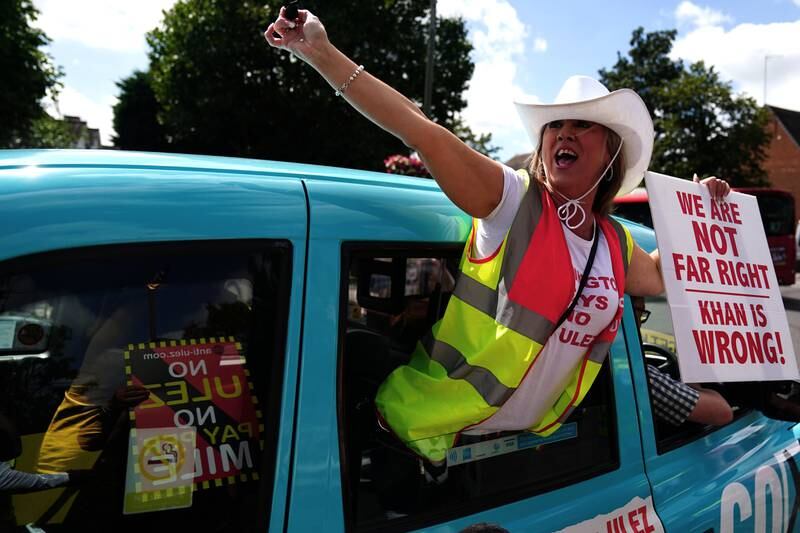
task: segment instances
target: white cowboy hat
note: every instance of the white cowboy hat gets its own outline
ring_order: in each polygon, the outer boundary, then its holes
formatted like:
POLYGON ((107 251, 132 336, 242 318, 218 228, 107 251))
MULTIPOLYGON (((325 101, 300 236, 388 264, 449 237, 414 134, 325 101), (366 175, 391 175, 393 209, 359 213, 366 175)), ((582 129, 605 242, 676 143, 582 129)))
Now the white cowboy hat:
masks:
POLYGON ((573 76, 565 80, 553 104, 544 104, 531 102, 529 97, 521 97, 515 101, 517 110, 536 151, 538 146, 543 127, 551 121, 575 119, 591 121, 604 125, 616 133, 623 139, 622 152, 626 169, 617 197, 629 192, 641 183, 651 158, 654 138, 653 123, 645 104, 636 92, 630 89, 622 89, 611 92, 597 80, 586 76, 573 76))

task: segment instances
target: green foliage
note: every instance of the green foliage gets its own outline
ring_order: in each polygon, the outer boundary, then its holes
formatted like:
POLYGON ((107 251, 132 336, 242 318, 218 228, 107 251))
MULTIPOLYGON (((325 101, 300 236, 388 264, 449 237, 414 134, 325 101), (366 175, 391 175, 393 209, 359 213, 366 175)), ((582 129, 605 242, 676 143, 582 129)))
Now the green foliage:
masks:
MULTIPOLYGON (((149 34, 152 88, 161 107, 159 118, 172 149, 180 151, 277 159, 381 170, 385 156, 407 150, 401 142, 360 116, 311 68, 285 52, 274 50, 265 43, 262 32, 276 16, 283 1, 269 0, 265 2, 218 0, 183 0, 166 12, 162 25, 149 34)), ((420 30, 429 6, 428 0, 393 0, 332 3, 310 0, 303 5, 319 16, 337 47, 416 102, 422 102, 426 51, 426 32, 420 30)), ((466 104, 462 96, 474 68, 469 58, 471 48, 462 19, 439 19, 437 35, 436 76, 431 117, 450 129, 458 124, 458 113, 466 104)), ((488 136, 477 136, 475 142, 488 146, 488 136)))
POLYGON ((29 142, 35 142, 38 134, 33 130, 52 129, 41 104, 42 99, 46 96, 54 97, 59 89, 60 70, 52 64, 52 60, 42 49, 49 41, 45 34, 32 26, 37 17, 38 13, 30 0, 4 0, 0 6, 0 147, 32 146, 29 142))
POLYGON ((158 121, 157 116, 161 108, 157 101, 151 85, 149 74, 136 70, 132 75, 116 83, 120 91, 118 102, 113 107, 114 116, 113 121, 114 128, 117 133, 112 139, 115 146, 122 149, 130 150, 169 151, 169 146, 166 140, 164 129, 158 121))
POLYGON ((456 115, 452 121, 451 131, 468 145, 477 151, 489 157, 494 157, 500 149, 491 143, 491 133, 475 134, 463 121, 460 116, 456 115))
POLYGON ((18 139, 17 147, 36 148, 69 148, 73 147, 80 137, 80 132, 72 129, 69 125, 62 121, 54 118, 43 112, 40 116, 32 121, 30 127, 23 136, 18 139))
POLYGON ((678 78, 685 68, 681 60, 674 61, 668 57, 674 40, 677 34, 676 30, 658 31, 645 34, 642 27, 635 29, 630 42, 631 48, 628 53, 628 57, 624 57, 618 52, 617 61, 613 68, 599 70, 600 80, 612 91, 622 87, 632 88, 641 96, 652 116, 660 105, 660 95, 666 85, 678 78))
POLYGON ((734 186, 766 185, 766 174, 762 167, 770 137, 766 128, 768 117, 766 110, 759 107, 752 98, 734 95, 730 83, 721 80, 718 73, 700 61, 687 66, 680 60, 673 60, 668 57, 676 34, 675 30, 646 33, 639 27, 633 33, 627 58, 619 54, 614 68, 600 70, 600 80, 611 90, 627 87, 636 91, 644 100, 654 119, 656 135, 653 157, 650 166, 651 170, 691 180, 694 172, 703 177, 713 175, 727 179, 734 186))

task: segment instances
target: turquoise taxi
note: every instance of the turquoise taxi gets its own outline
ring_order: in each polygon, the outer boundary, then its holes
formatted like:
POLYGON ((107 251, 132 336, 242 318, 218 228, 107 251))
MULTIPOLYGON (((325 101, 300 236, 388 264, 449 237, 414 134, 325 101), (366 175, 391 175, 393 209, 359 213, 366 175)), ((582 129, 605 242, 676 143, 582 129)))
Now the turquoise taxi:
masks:
MULTIPOLYGON (((670 319, 663 299, 650 301, 651 317, 641 333, 628 306, 609 358, 588 397, 558 432, 544 439, 528 433, 497 434, 461 442, 449 453, 447 480, 427 479, 418 458, 396 443, 377 423, 372 399, 379 384, 392 369, 406 362, 416 342, 441 315, 448 300, 471 223, 430 180, 291 163, 183 155, 106 151, 0 151, 0 409, 4 465, 0 478, 0 531, 270 532, 457 531, 478 523, 494 524, 512 532, 596 532, 605 533, 798 531, 798 428, 741 405, 728 425, 669 427, 654 419, 644 365, 655 364, 676 373, 670 319)), ((629 223, 634 238, 646 250, 656 246, 652 230, 629 223)))

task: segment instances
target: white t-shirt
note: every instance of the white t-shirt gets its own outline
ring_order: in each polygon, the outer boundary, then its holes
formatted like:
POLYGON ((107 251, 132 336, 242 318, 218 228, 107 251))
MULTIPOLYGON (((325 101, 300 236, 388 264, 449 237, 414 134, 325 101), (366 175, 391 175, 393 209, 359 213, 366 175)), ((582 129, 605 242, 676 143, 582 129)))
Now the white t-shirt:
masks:
MULTIPOLYGON (((572 313, 551 336, 515 392, 492 417, 470 429, 467 433, 483 433, 499 431, 528 429, 537 423, 565 389, 576 368, 596 336, 605 329, 615 316, 620 301, 607 242, 600 230, 596 256, 585 287, 572 313)), ((524 179, 509 168, 504 166, 504 191, 500 204, 487 218, 477 221, 475 244, 476 258, 487 257, 496 251, 511 226, 525 191, 524 179)), ((593 244, 577 236, 562 223, 562 227, 573 265, 576 291, 593 244)))

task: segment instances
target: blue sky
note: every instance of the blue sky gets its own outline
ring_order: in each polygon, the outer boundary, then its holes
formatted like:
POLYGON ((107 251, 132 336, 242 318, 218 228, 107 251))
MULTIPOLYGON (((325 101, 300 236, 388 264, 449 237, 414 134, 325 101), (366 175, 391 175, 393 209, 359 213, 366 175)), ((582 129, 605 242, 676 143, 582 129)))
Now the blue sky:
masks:
MULTIPOLYGON (((473 129, 492 133, 503 160, 530 147, 511 103, 515 95, 528 94, 544 102, 552 101, 564 79, 573 74, 596 75, 599 68, 614 65, 618 51, 627 52, 632 29, 642 25, 647 31, 676 28, 679 32, 673 55, 692 61, 702 59, 716 67, 725 79, 732 81, 736 90, 763 100, 764 56, 768 56, 768 104, 800 110, 800 0, 724 1, 591 1, 549 2, 514 0, 438 0, 439 14, 463 16, 469 25, 476 71, 467 94, 468 106, 463 115, 473 129)), ((111 109, 118 91, 114 82, 147 65, 144 33, 160 22, 161 11, 172 5, 175 0, 139 0, 135 2, 116 0, 34 0, 41 13, 39 24, 53 40, 49 51, 65 71, 64 86, 56 113, 82 116, 93 127, 99 127, 104 141, 108 144, 111 133, 111 109)))

